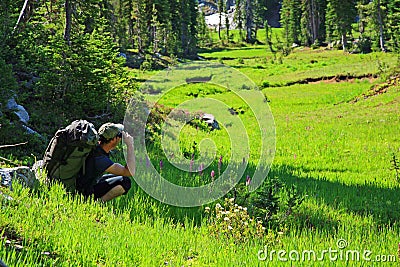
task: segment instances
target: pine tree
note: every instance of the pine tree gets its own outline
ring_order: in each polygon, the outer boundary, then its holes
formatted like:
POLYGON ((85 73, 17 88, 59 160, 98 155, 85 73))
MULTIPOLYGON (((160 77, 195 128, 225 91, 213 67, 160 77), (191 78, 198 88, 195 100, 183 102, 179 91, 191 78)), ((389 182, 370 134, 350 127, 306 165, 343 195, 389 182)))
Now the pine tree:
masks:
POLYGON ((222 23, 222 17, 225 9, 224 6, 224 0, 218 0, 218 11, 219 15, 218 32, 218 36, 220 41, 222 39, 221 35, 222 23))
POLYGON ((301 29, 301 40, 304 45, 309 46, 317 42, 322 42, 325 38, 325 20, 326 0, 302 0, 302 6, 301 29))
POLYGON ((251 43, 255 40, 254 27, 254 3, 252 0, 246 0, 245 3, 245 19, 246 37, 246 41, 247 43, 251 43))
POLYGON ((352 27, 352 23, 355 22, 356 17, 357 13, 356 8, 356 1, 354 0, 343 1, 337 0, 328 0, 327 9, 326 19, 327 27, 327 37, 329 41, 340 37, 342 45, 342 48, 345 52, 347 44, 347 34, 351 33, 352 27))
POLYGON ((383 1, 387 6, 387 20, 386 22, 388 35, 390 36, 389 46, 390 45, 392 50, 398 52, 400 49, 400 0, 386 0, 388 1, 383 1))
POLYGON ((210 42, 210 35, 209 30, 206 23, 205 17, 205 13, 201 11, 199 14, 197 23, 198 41, 200 46, 207 46, 210 42))
POLYGON ((301 0, 283 0, 282 7, 281 18, 281 23, 284 29, 284 33, 285 41, 287 45, 291 45, 294 43, 299 43, 300 39, 301 29, 300 24, 301 26, 301 0))
POLYGON ((236 0, 236 6, 235 10, 236 10, 234 17, 234 21, 235 21, 237 25, 237 29, 239 29, 239 35, 242 42, 244 40, 243 35, 243 28, 244 30, 243 24, 245 11, 244 10, 244 1, 246 0, 236 0))

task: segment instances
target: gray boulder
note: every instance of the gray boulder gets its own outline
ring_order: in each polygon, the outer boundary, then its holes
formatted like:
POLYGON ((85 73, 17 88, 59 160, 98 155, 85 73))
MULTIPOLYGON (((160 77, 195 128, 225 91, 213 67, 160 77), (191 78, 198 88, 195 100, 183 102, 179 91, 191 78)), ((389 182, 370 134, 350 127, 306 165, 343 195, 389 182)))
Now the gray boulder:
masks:
POLYGON ((11 191, 12 190, 12 186, 14 181, 17 180, 24 186, 31 188, 35 187, 38 183, 39 182, 35 174, 30 168, 26 166, 21 166, 23 167, 8 168, 4 168, 0 169, 0 174, 1 180, 0 185, 4 187, 8 187, 11 191))
POLYGON ((219 123, 216 121, 214 115, 210 114, 204 114, 201 119, 205 122, 210 126, 212 130, 219 129, 220 129, 219 123))
POLYGON ((14 112, 18 117, 22 123, 27 124, 30 118, 28 113, 24 107, 20 105, 17 104, 14 98, 12 98, 8 100, 6 107, 9 110, 13 110, 14 112))

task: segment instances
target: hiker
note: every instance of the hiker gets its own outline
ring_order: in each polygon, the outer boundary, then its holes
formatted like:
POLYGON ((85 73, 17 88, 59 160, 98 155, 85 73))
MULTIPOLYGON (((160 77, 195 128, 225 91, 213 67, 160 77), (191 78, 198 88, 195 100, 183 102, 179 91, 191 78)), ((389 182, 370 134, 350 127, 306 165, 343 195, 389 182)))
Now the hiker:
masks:
POLYGON ((98 131, 99 139, 98 143, 86 159, 84 166, 84 172, 77 178, 76 185, 76 190, 86 196, 93 195, 95 199, 100 199, 103 201, 107 201, 127 193, 131 186, 131 181, 129 177, 134 175, 135 169, 135 161, 133 137, 123 130, 124 126, 120 124, 106 123, 101 126, 98 131), (109 157, 109 152, 114 149, 121 142, 122 138, 127 146, 127 163, 129 164, 124 166, 118 163, 114 163, 109 157))

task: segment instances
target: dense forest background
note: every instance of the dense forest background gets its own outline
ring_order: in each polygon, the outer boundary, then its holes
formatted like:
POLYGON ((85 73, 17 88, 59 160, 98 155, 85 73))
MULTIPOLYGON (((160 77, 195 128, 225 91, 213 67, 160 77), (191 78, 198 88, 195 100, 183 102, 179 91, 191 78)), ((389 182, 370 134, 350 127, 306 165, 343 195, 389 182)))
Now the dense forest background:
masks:
POLYGON ((198 50, 225 45, 268 44, 269 49, 287 51, 296 46, 328 46, 346 51, 366 53, 373 51, 398 52, 400 31, 400 0, 225 0, 219 1, 171 0, 6 0, 0 2, 0 144, 10 144, 24 140, 25 133, 14 113, 7 108, 8 99, 13 98, 30 110, 29 126, 43 136, 30 137, 31 147, 36 147, 41 154, 47 137, 54 133, 56 129, 78 118, 92 120, 98 125, 105 121, 122 121, 127 103, 138 86, 137 82, 129 77, 128 65, 133 68, 152 69, 160 66, 159 62, 164 56, 173 59, 196 59, 198 50), (209 14, 219 14, 218 28, 210 28, 205 19, 209 14), (273 43, 271 27, 283 27, 283 35, 275 38, 273 43), (266 29, 266 40, 257 40, 258 29, 266 29), (240 40, 234 40, 231 30, 239 31, 240 40), (231 14, 233 21, 222 15, 231 14))

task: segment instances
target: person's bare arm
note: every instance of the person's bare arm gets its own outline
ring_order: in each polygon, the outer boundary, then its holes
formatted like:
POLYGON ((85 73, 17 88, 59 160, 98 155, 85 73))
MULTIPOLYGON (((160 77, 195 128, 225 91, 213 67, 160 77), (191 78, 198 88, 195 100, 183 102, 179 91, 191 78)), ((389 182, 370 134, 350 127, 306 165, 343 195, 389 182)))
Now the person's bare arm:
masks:
POLYGON ((107 167, 106 172, 117 175, 128 176, 134 176, 135 174, 136 164, 135 159, 134 146, 133 137, 128 134, 129 133, 123 132, 123 140, 127 146, 127 165, 124 166, 118 163, 115 163, 108 168, 107 167))

